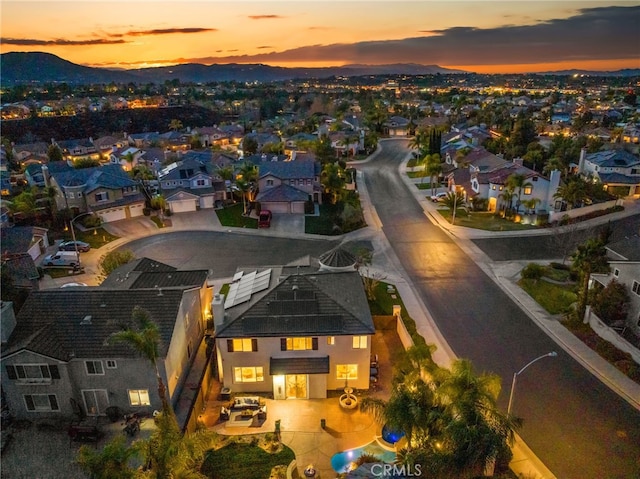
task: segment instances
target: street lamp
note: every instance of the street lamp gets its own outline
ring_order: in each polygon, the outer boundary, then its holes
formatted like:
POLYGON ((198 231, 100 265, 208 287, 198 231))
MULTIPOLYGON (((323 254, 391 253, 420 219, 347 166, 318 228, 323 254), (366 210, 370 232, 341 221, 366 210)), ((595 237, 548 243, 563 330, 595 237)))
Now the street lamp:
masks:
POLYGON ((81 266, 80 253, 79 253, 75 234, 74 225, 74 221, 83 216, 91 214, 92 213, 85 212, 81 213, 73 218, 70 222, 72 237, 73 242, 76 255, 78 263, 78 270, 79 270, 81 266))
POLYGON ((538 361, 546 357, 557 357, 557 352, 553 351, 538 357, 534 359, 527 364, 521 369, 518 372, 514 373, 511 388, 508 406, 507 415, 510 415, 513 399, 517 376, 526 370, 529 366, 538 361))

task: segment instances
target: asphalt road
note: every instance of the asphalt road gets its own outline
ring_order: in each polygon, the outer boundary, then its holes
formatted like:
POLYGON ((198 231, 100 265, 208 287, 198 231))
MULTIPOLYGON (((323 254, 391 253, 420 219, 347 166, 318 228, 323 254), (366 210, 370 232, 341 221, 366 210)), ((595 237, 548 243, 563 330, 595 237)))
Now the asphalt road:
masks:
MULTIPOLYGON (((503 388, 499 404, 506 409, 513 374, 534 358, 554 350, 559 353, 557 358, 546 358, 527 369, 518 379, 512 412, 525 419, 520 436, 556 476, 562 479, 640 478, 640 413, 603 384, 566 353, 539 328, 516 305, 441 229, 430 222, 398 174, 398 166, 406 155, 406 141, 383 142, 383 150, 373 161, 358 166, 364 173, 367 189, 383 226, 383 230, 423 302, 429 309, 438 327, 457 356, 471 359, 477 371, 495 372, 502 377, 503 388)), ((527 250, 536 251, 530 244, 527 250)))

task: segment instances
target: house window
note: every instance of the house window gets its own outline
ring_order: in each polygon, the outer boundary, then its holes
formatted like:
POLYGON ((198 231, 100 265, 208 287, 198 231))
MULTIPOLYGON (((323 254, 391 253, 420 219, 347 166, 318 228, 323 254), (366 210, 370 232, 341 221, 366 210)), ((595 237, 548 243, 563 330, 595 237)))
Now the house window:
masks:
POLYGON ((328 337, 327 338, 327 344, 330 345, 335 345, 335 338, 334 336, 330 336, 328 337))
POLYGON ((525 186, 523 189, 524 194, 526 195, 530 195, 532 192, 532 186, 525 186))
POLYGON ((353 339, 353 346, 351 346, 355 349, 363 349, 367 348, 367 336, 354 336, 353 339))
POLYGON ((72 192, 67 192, 67 194, 66 194, 68 199, 74 199, 74 193, 72 192))
POLYGON ((266 181, 266 185, 269 186, 273 186, 274 182, 273 179, 267 179, 266 181))
POLYGON ((196 185, 199 186, 206 186, 206 180, 202 179, 198 179, 196 182, 196 185))
POLYGON ((618 277, 620 272, 619 269, 615 268, 614 267, 613 275, 616 277, 618 277))
POLYGON ((109 369, 115 369, 117 368, 117 364, 115 360, 106 360, 106 368, 109 369))
POLYGON ((147 389, 142 389, 140 390, 128 390, 129 400, 131 406, 150 406, 149 393, 147 389))
POLYGON ((538 177, 536 176, 535 175, 532 179, 533 182, 537 182, 538 181, 538 177))
POLYGON ((263 367, 234 367, 234 379, 236 383, 253 382, 260 382, 264 381, 263 367))
POLYGON ((336 367, 336 378, 345 380, 350 379, 354 380, 358 378, 358 364, 338 364, 336 367))
POLYGON ((258 351, 257 343, 257 339, 253 338, 244 338, 240 339, 231 339, 227 340, 228 348, 228 352, 254 352, 258 351))
POLYGON ((56 395, 52 394, 34 394, 30 395, 25 395, 23 396, 25 404, 27 411, 40 412, 59 411, 58 401, 56 395))
POLYGON ((502 191, 503 190, 503 186, 502 185, 499 187, 499 191, 502 191))
POLYGON ((31 382, 35 383, 44 382, 49 382, 53 379, 60 379, 59 371, 57 365, 37 364, 20 364, 16 365, 7 365, 6 368, 7 374, 9 379, 17 380, 25 382, 31 382))
POLYGON ((281 350, 284 351, 307 350, 318 350, 318 338, 306 337, 300 337, 298 338, 281 338, 281 350))
POLYGON ((636 282, 638 281, 633 281, 632 288, 632 290, 635 294, 640 296, 640 283, 636 282))
POLYGON ((102 361, 95 361, 89 360, 91 361, 85 361, 86 370, 88 375, 104 375, 104 371, 102 363, 102 361))
POLYGON ((496 190, 496 186, 494 185, 492 185, 492 190, 496 190))
POLYGON ((97 202, 106 201, 109 199, 109 195, 108 192, 104 191, 106 192, 100 192, 95 194, 95 201, 97 202))

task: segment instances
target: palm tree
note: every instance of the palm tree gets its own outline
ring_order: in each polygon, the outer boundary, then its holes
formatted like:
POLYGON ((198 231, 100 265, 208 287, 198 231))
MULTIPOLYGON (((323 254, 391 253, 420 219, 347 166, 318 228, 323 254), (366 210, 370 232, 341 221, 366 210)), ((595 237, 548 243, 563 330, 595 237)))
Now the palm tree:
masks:
POLYGON ((526 181, 526 175, 522 174, 512 174, 507 178, 506 182, 506 186, 515 191, 517 188, 516 213, 519 213, 519 208, 521 204, 521 198, 522 190, 527 187, 531 187, 534 185, 530 182, 526 181))
POLYGON ((174 414, 167 399, 165 386, 158 367, 158 362, 160 342, 160 335, 158 326, 150 317, 148 312, 137 305, 132 312, 132 320, 137 326, 137 330, 131 329, 125 329, 113 334, 110 339, 111 342, 124 342, 128 344, 150 361, 155 369, 158 386, 157 385, 158 394, 162 404, 162 414, 174 414))
POLYGON ((44 188, 44 192, 49 206, 51 216, 53 221, 55 222, 55 219, 57 210, 56 197, 58 193, 57 186, 51 185, 44 188))
POLYGON ((219 167, 216 172, 220 178, 224 180, 226 185, 228 184, 227 199, 231 198, 232 194, 232 187, 234 176, 234 170, 232 166, 228 165, 229 166, 219 167))
POLYGON ((236 180, 235 184, 239 191, 240 191, 243 203, 243 214, 247 214, 247 205, 246 198, 247 194, 250 190, 250 185, 248 181, 244 178, 241 177, 236 180))
POLYGON ((537 198, 533 198, 526 200, 522 201, 522 204, 525 208, 525 214, 529 214, 531 212, 535 213, 535 209, 537 204, 538 204, 542 201, 541 200, 537 198))
POLYGON ((173 119, 170 121, 169 128, 170 130, 177 131, 182 129, 184 127, 183 126, 182 122, 178 119, 173 119))
POLYGON ((501 209, 504 211, 504 215, 506 219, 511 213, 513 198, 516 196, 513 190, 507 187, 499 196, 502 201, 502 205, 501 209))
POLYGON ((600 238, 591 238, 579 245, 572 256, 572 268, 579 273, 581 286, 579 292, 578 311, 578 318, 582 320, 585 314, 588 299, 589 281, 591 273, 600 273, 609 272, 609 266, 606 255, 605 242, 600 238))
POLYGON ((464 196, 461 192, 456 190, 455 192, 450 192, 442 199, 442 203, 449 209, 452 215, 452 225, 455 221, 455 215, 457 210, 464 205, 464 196))
POLYGON ((557 191, 554 195, 554 198, 561 198, 567 202, 567 208, 571 209, 581 204, 588 196, 588 186, 585 180, 582 177, 576 176, 568 180, 558 187, 557 191))
POLYGON ((119 435, 105 445, 103 449, 99 451, 86 445, 80 447, 76 461, 84 472, 88 474, 91 479, 132 479, 137 477, 137 471, 129 465, 129 461, 137 456, 142 452, 140 447, 131 447, 127 446, 125 436, 119 435))
POLYGON ((429 142, 429 138, 425 131, 418 131, 408 144, 409 148, 417 150, 417 154, 418 158, 423 158, 427 155, 428 151, 429 142))
POLYGON ((438 187, 438 180, 439 176, 442 172, 442 165, 440 155, 436 153, 428 156, 428 160, 425 167, 425 172, 429 175, 430 179, 431 189, 432 195, 436 195, 435 194, 438 187))

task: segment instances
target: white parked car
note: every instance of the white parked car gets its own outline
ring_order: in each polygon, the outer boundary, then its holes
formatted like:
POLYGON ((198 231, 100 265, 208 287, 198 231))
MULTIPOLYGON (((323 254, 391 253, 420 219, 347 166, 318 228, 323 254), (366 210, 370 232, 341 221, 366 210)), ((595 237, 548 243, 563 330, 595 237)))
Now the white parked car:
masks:
POLYGON ((442 200, 447 197, 448 193, 446 192, 440 192, 435 195, 431 196, 431 201, 436 202, 436 203, 441 201, 442 200))

